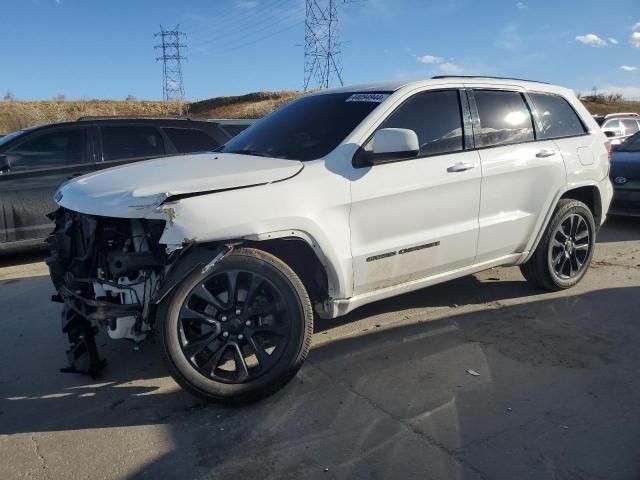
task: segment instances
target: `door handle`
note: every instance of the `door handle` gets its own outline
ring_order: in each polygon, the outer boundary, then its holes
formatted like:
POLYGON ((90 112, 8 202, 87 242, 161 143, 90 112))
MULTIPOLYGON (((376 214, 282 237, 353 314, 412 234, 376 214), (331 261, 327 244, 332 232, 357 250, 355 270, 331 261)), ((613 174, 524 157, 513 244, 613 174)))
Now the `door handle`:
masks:
POLYGON ((556 151, 551 149, 541 149, 536 155, 537 158, 545 158, 553 156, 556 154, 556 151))
POLYGON ((459 162, 452 165, 447 168, 447 172, 452 173, 457 172, 461 172, 475 168, 475 164, 463 162, 459 162))

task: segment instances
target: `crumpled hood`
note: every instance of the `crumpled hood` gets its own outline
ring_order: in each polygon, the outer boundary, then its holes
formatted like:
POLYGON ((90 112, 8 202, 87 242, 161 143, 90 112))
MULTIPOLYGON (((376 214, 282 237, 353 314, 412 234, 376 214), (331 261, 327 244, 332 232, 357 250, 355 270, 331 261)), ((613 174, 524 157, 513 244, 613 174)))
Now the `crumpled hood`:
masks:
POLYGON ((54 197, 59 206, 81 213, 103 216, 125 218, 141 218, 171 196, 255 186, 289 178, 297 174, 304 166, 299 161, 234 154, 218 153, 198 154, 174 156, 138 162, 107 169, 79 177, 62 185, 54 197))

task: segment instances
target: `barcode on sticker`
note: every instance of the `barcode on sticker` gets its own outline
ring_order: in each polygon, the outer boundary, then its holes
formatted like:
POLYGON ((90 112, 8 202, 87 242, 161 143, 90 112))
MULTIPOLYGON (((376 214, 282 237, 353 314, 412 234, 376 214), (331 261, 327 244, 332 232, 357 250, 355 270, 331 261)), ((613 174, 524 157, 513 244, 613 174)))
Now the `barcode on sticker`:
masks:
POLYGON ((389 97, 389 94, 369 93, 357 93, 359 94, 354 94, 347 98, 345 102, 369 102, 378 103, 382 102, 389 97))

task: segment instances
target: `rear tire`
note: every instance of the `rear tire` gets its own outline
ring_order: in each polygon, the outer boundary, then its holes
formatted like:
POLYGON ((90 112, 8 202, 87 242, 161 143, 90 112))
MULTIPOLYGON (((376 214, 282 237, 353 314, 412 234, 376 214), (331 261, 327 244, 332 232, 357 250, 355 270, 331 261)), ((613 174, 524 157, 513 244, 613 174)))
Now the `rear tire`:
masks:
POLYGON ((184 389, 203 399, 227 403, 245 403, 263 398, 277 391, 294 377, 308 354, 313 328, 313 312, 310 299, 300 279, 286 264, 271 254, 253 248, 240 248, 232 252, 204 275, 199 268, 182 282, 168 300, 163 303, 157 316, 158 348, 172 376, 184 389))
POLYGON ((589 208, 582 202, 572 199, 560 199, 553 216, 531 258, 519 267, 526 280, 540 288, 551 291, 558 291, 572 287, 581 281, 589 267, 593 255, 596 231, 593 215, 589 208))

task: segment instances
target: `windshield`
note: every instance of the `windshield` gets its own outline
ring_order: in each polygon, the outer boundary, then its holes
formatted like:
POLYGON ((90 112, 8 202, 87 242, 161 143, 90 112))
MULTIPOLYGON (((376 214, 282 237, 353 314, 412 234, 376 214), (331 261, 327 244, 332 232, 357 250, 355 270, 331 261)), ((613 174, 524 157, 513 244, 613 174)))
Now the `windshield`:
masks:
POLYGON ((0 137, 0 147, 17 137, 27 132, 27 130, 20 130, 10 133, 5 136, 0 137))
POLYGON ((623 143, 616 148, 616 151, 629 152, 640 152, 640 131, 629 138, 623 143))
POLYGON ((368 115, 388 96, 388 92, 378 93, 338 93, 313 95, 300 98, 282 107, 252 127, 238 135, 221 148, 221 152, 245 154, 305 161, 317 159, 325 156, 338 146, 357 125, 368 115))

